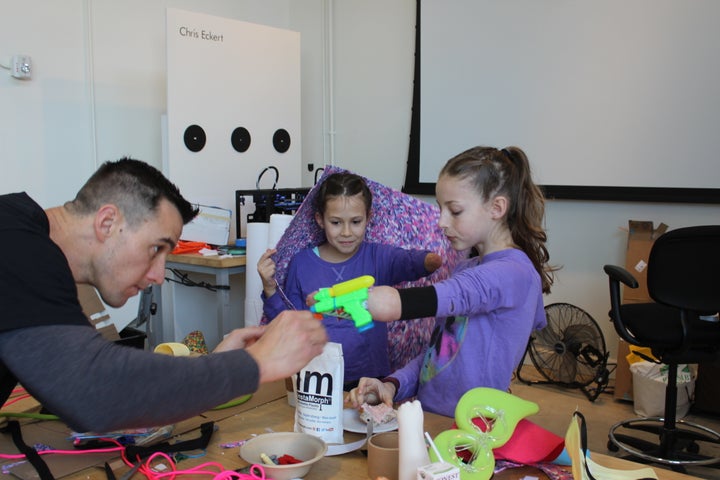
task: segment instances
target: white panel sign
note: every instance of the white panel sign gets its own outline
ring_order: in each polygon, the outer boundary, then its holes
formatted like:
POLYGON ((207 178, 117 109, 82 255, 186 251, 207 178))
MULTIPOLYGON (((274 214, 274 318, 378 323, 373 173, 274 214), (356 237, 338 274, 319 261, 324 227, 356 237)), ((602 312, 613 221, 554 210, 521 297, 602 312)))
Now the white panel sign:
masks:
MULTIPOLYGON (((258 177, 267 167, 274 166, 279 173, 278 188, 298 188, 301 182, 300 35, 296 32, 229 19, 174 9, 167 9, 167 174, 179 187, 184 196, 195 203, 233 210, 231 243, 235 235, 235 190, 255 188, 258 177)), ((259 188, 271 188, 275 182, 275 172, 270 168, 262 177, 259 188)))

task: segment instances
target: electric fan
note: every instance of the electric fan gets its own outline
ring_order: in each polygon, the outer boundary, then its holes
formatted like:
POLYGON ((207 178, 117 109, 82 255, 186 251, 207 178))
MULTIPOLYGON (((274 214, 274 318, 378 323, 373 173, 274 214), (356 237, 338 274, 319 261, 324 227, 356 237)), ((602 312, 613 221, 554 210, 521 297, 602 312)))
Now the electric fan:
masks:
MULTIPOLYGON (((603 333, 592 317, 579 307, 565 303, 556 303, 545 306, 547 326, 533 333, 530 338, 526 352, 539 373, 550 383, 570 388, 580 388, 590 401, 594 401, 607 386, 610 373, 607 368, 607 361, 609 354, 606 349, 603 333), (594 383, 594 387, 589 386, 594 383)), ((524 362, 524 356, 517 370, 517 378, 527 384, 540 382, 530 382, 521 378, 520 371, 524 362)))

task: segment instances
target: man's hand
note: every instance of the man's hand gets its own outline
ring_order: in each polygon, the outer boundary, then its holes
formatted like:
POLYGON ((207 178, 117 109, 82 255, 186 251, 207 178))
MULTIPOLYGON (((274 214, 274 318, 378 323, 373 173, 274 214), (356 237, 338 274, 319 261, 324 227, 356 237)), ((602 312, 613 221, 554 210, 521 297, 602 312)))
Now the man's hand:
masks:
POLYGON ((257 362, 260 372, 260 382, 263 383, 285 378, 297 372, 313 358, 321 353, 328 340, 326 332, 321 322, 308 311, 297 311, 287 310, 282 312, 266 326, 264 332, 255 343, 247 347, 247 351, 257 362))
POLYGON ((263 335, 266 327, 262 326, 252 326, 240 329, 235 329, 226 335, 213 351, 213 353, 222 352, 237 349, 246 348, 255 343, 259 337, 263 335))
POLYGON ((273 259, 271 257, 278 251, 275 249, 267 249, 260 257, 257 264, 257 271, 261 278, 265 295, 269 298, 271 296, 277 291, 275 277, 276 269, 276 265, 273 259))

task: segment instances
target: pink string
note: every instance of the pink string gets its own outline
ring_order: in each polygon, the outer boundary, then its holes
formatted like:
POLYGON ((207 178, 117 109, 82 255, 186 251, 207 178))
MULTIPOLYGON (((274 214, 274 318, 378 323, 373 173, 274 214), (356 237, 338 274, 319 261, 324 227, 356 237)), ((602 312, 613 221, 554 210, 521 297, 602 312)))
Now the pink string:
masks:
POLYGON ((11 393, 10 398, 6 401, 4 405, 2 405, 3 408, 11 405, 21 400, 33 397, 27 393, 24 387, 15 387, 11 393), (14 397, 13 396, 18 394, 22 394, 14 397))
MULTIPOLYGON (((217 462, 206 462, 195 467, 183 470, 178 470, 175 463, 170 456, 161 452, 156 452, 147 458, 139 468, 138 471, 145 475, 148 480, 173 480, 183 475, 202 475, 209 476, 214 480, 266 480, 265 472, 262 466, 253 463, 250 469, 250 473, 246 474, 232 470, 228 470, 221 464, 217 462), (157 461, 169 466, 171 472, 156 472, 151 465, 157 461)), ((79 455, 100 453, 121 452, 123 462, 130 467, 135 466, 125 455, 125 447, 119 444, 116 440, 108 438, 103 440, 114 443, 119 446, 102 449, 74 450, 57 450, 51 449, 37 451, 39 455, 55 454, 60 455, 79 455)), ((1 459, 25 459, 25 454, 0 454, 1 459)))
POLYGON ((266 480, 264 469, 259 465, 255 464, 251 466, 250 473, 246 474, 232 470, 228 470, 221 464, 217 462, 207 462, 191 468, 183 470, 178 470, 174 461, 167 454, 160 452, 156 452, 148 458, 144 464, 138 469, 150 480, 173 480, 182 475, 203 475, 212 477, 213 480, 266 480), (157 472, 151 467, 152 463, 157 460, 167 464, 172 471, 166 472, 157 472))
POLYGON ((7 400, 3 406, 2 405, 3 408, 12 405, 17 402, 28 398, 32 398, 30 394, 23 394, 25 395, 20 395, 16 397, 7 400))

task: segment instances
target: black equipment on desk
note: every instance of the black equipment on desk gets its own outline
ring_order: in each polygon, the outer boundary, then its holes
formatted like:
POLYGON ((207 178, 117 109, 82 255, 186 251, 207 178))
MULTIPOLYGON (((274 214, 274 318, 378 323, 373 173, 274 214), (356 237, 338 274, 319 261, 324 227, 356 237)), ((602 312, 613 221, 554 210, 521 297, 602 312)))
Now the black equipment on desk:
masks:
POLYGON ((236 221, 236 231, 240 238, 241 228, 241 208, 246 205, 247 197, 252 197, 252 202, 255 206, 255 212, 246 214, 246 219, 248 223, 259 222, 269 222, 271 214, 295 214, 309 192, 311 188, 284 188, 276 189, 268 189, 236 190, 235 195, 236 221))

